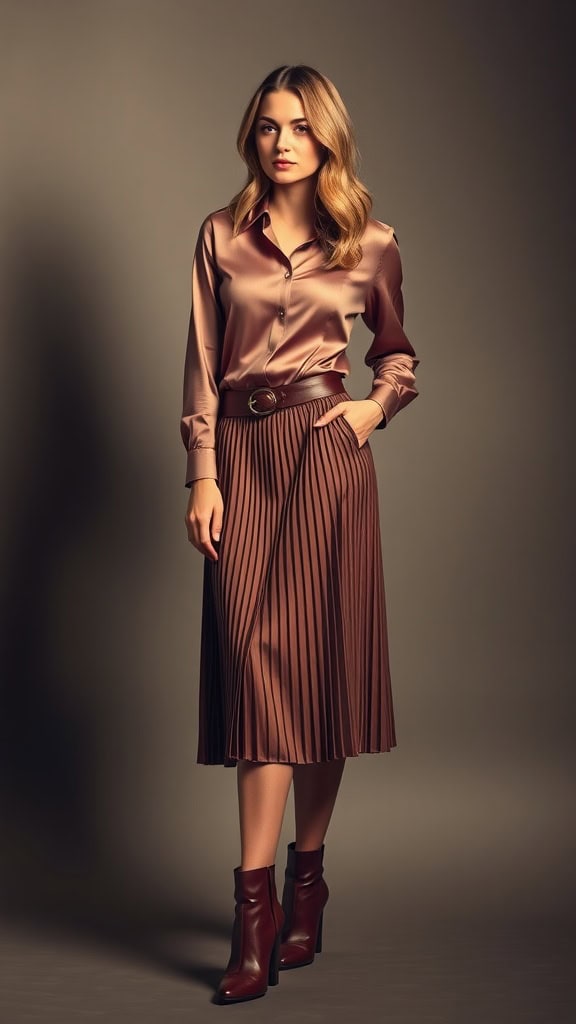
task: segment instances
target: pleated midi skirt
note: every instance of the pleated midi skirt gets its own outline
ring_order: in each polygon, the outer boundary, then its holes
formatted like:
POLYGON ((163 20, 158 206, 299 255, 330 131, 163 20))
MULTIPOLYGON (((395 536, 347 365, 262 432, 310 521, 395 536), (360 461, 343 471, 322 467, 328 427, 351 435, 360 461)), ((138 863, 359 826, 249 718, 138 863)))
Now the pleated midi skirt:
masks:
POLYGON ((300 764, 323 762, 365 753, 389 751, 396 743, 390 674, 377 481, 369 439, 361 447, 351 425, 341 415, 321 428, 312 425, 325 410, 352 396, 345 390, 257 417, 219 416, 216 427, 217 463, 224 510, 217 562, 204 558, 199 695, 198 763, 235 766, 238 760, 300 764))

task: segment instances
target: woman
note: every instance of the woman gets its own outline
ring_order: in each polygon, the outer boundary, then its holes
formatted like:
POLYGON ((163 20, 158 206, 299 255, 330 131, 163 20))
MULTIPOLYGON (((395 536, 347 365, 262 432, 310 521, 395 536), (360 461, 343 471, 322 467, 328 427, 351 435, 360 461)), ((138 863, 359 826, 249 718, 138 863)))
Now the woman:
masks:
POLYGON ((371 196, 357 177, 358 154, 350 118, 335 85, 312 67, 299 65, 276 68, 259 86, 246 109, 236 141, 249 172, 247 183, 228 206, 207 215, 199 230, 192 273, 192 303, 185 366, 181 432, 188 454, 186 482, 190 495, 185 518, 189 540, 204 556, 198 763, 237 766, 242 864, 234 869, 235 909, 230 960, 217 992, 221 1003, 261 997, 283 969, 310 964, 321 947, 323 910, 329 894, 323 874, 324 842, 347 756, 391 750, 396 744, 390 679, 376 473, 368 437, 417 396, 414 371, 419 362, 403 328, 402 268, 394 229, 370 217, 371 196), (353 401, 342 383, 351 368, 345 350, 357 314, 375 334, 364 361, 373 370, 373 385, 367 398, 353 401), (275 858, 290 784, 294 785, 296 836, 289 845, 282 900, 276 895, 275 858))

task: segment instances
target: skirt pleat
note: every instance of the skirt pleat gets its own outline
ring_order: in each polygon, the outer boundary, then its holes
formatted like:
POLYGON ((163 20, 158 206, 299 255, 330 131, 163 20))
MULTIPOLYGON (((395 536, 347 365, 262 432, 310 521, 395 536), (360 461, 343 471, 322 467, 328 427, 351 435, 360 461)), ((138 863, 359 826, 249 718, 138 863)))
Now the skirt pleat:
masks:
POLYGON ((344 390, 259 417, 219 417, 216 429, 216 450, 224 513, 217 562, 204 558, 197 762, 234 766, 239 759, 297 764, 322 762, 372 752, 389 751, 396 743, 391 687, 376 472, 369 440, 360 446, 352 427, 341 415, 318 429, 312 425, 324 411, 351 396, 344 390))

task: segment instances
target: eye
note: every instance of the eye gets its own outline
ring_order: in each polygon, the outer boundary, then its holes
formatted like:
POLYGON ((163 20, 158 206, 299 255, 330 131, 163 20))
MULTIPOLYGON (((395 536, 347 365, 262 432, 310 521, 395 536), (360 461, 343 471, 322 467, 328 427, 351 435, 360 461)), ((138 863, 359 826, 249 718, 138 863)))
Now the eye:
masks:
POLYGON ((274 130, 274 126, 271 124, 261 124, 260 129, 261 133, 265 134, 269 134, 268 130, 269 128, 272 132, 274 130))
POLYGON ((300 124, 298 125, 297 125, 295 130, 298 132, 303 133, 307 133, 309 130, 309 126, 304 124, 300 124))

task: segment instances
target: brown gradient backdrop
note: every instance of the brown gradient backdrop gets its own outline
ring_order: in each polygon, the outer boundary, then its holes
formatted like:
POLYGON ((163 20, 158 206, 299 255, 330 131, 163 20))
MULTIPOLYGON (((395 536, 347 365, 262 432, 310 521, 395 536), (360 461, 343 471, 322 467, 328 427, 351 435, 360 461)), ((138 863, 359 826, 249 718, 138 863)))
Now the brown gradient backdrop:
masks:
MULTIPOLYGON (((327 842, 333 920, 362 944, 386 922, 477 913, 487 919, 564 914, 573 902, 571 813, 574 734, 574 232, 570 138, 568 4, 437 2, 222 3, 25 1, 1 3, 0 74, 2 249, 3 624, 5 635, 2 693, 3 887, 9 912, 106 916, 108 906, 170 914, 227 936, 239 845, 235 772, 195 763, 202 556, 187 543, 179 418, 193 246, 201 218, 227 201, 245 179, 234 140, 245 102, 263 75, 281 63, 311 62, 336 82, 354 118, 375 216, 396 226, 403 258, 406 328, 421 360, 418 401, 372 442, 378 469, 398 747, 394 752, 349 760, 327 842)), ((360 322, 353 331, 351 393, 361 398, 370 381, 362 359, 371 337, 360 322)), ((290 800, 278 860, 281 871, 293 831, 290 800)))

